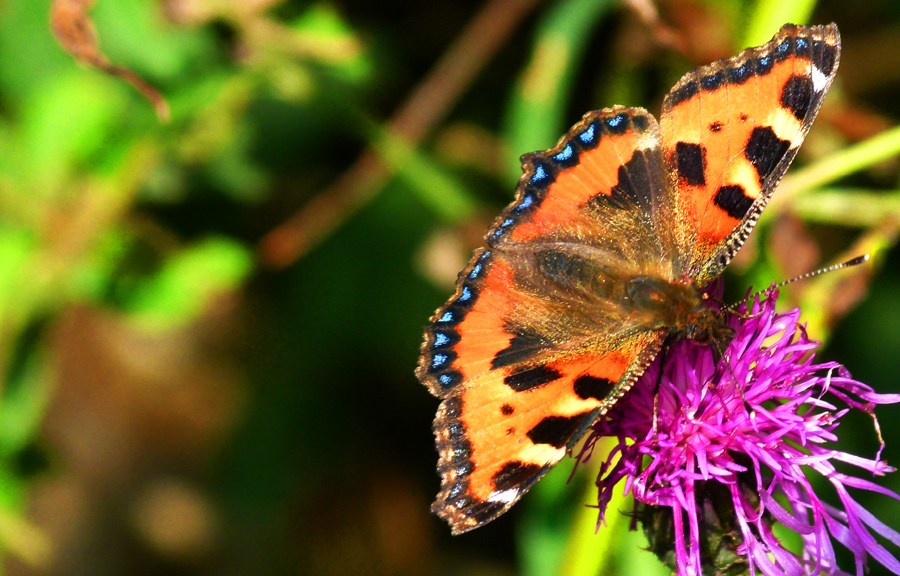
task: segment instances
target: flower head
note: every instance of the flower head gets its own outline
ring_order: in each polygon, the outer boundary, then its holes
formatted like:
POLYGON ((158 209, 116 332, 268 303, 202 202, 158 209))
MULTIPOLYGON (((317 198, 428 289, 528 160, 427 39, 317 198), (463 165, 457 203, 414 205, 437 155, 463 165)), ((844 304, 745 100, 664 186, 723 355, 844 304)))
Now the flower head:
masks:
POLYGON ((799 311, 775 313, 777 293, 773 290, 726 320, 736 333, 722 353, 689 340, 673 341, 635 385, 629 395, 595 425, 578 459, 586 461, 600 437, 618 439, 597 480, 601 523, 614 488, 622 478, 636 500, 636 519, 640 519, 653 549, 681 574, 761 572, 766 575, 845 574, 837 567, 833 540, 848 549, 855 556, 855 574, 862 575, 869 555, 895 573, 900 574, 900 561, 875 539, 873 532, 900 546, 900 534, 875 518, 852 498, 848 489, 871 490, 900 501, 900 496, 864 478, 838 471, 836 461, 877 477, 894 470, 879 458, 865 459, 833 448, 840 419, 853 409, 873 415, 875 405, 900 402, 900 395, 878 393, 854 379, 837 363, 813 363, 817 343, 809 339, 799 320, 799 311), (776 523, 800 534, 803 551, 790 552, 772 531, 776 523), (837 507, 825 503, 812 488, 815 474, 829 481, 841 504, 837 507))

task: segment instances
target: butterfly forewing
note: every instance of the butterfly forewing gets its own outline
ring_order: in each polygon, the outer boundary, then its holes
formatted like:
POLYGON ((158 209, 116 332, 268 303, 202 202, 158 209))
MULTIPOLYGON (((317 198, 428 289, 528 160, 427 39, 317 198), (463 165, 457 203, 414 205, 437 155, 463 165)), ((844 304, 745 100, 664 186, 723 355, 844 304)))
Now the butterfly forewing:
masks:
POLYGON ((840 43, 836 25, 810 27, 787 25, 766 45, 745 50, 734 58, 717 61, 686 74, 666 96, 660 121, 664 156, 674 189, 676 238, 678 253, 691 255, 680 273, 702 287, 721 272, 733 257, 751 231, 810 128, 836 72, 840 53, 840 43))

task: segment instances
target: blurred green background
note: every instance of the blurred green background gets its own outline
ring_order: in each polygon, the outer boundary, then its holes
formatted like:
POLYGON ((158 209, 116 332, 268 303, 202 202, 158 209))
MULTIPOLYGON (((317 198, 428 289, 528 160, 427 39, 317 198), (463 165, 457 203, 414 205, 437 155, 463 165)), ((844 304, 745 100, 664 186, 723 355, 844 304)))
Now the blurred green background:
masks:
MULTIPOLYGON (((686 70, 768 40, 784 22, 839 23, 845 49, 835 85, 792 170, 760 226, 727 275, 731 298, 847 256, 874 250, 874 264, 788 287, 785 302, 801 306, 814 336, 829 343, 820 357, 839 360, 859 379, 884 392, 899 392, 900 256, 895 246, 900 214, 900 135, 893 130, 900 111, 900 2, 839 2, 516 0, 409 2, 234 0, 97 0, 90 13, 103 55, 157 88, 172 110, 168 124, 157 119, 152 104, 121 78, 75 61, 50 32, 50 0, 4 0, 0 9, 0 555, 9 574, 311 574, 665 574, 620 513, 595 536, 591 469, 565 485, 572 464, 565 462, 506 517, 456 539, 427 509, 438 488, 431 423, 437 403, 413 377, 422 331, 492 219, 512 199, 521 153, 550 147, 585 111, 622 103, 658 111, 663 95, 686 70)), ((867 458, 878 450, 870 419, 861 416, 841 426, 842 447, 867 458)), ((900 463, 900 411, 891 405, 879 411, 888 462, 900 463)), ((859 499, 896 529, 899 503, 865 494, 859 499)), ((900 491, 900 474, 878 480, 900 491)), ((87 3, 69 0, 56 6, 87 10, 87 3)))

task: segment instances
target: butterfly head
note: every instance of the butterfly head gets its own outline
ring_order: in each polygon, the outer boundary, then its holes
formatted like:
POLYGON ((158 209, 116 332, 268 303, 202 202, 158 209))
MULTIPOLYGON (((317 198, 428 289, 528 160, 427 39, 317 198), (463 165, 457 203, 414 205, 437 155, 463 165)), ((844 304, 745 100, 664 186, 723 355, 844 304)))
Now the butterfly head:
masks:
POLYGON ((639 323, 649 329, 666 329, 674 338, 686 338, 705 345, 727 342, 733 337, 733 329, 728 325, 724 312, 714 305, 708 297, 689 283, 669 280, 652 276, 637 276, 626 282, 624 300, 633 314, 644 319, 639 323))
POLYGON ((704 303, 702 307, 688 315, 686 328, 680 333, 686 338, 703 345, 714 345, 719 349, 723 349, 725 344, 733 338, 735 331, 727 322, 725 312, 704 303))

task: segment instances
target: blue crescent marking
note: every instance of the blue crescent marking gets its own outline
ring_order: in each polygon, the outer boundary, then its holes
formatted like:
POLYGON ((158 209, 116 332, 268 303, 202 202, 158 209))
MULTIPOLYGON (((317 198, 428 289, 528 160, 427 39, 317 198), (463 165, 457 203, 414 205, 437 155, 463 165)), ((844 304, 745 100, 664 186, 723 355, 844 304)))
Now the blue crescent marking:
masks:
POLYGON ((558 161, 564 161, 570 158, 573 154, 573 150, 571 145, 567 145, 561 152, 554 156, 554 159, 558 161))
POLYGON ((585 143, 590 143, 594 138, 594 125, 592 124, 583 132, 578 137, 585 143))
POLYGON ((530 207, 533 203, 533 198, 529 195, 523 197, 522 201, 519 204, 515 209, 516 212, 519 212, 530 207))

